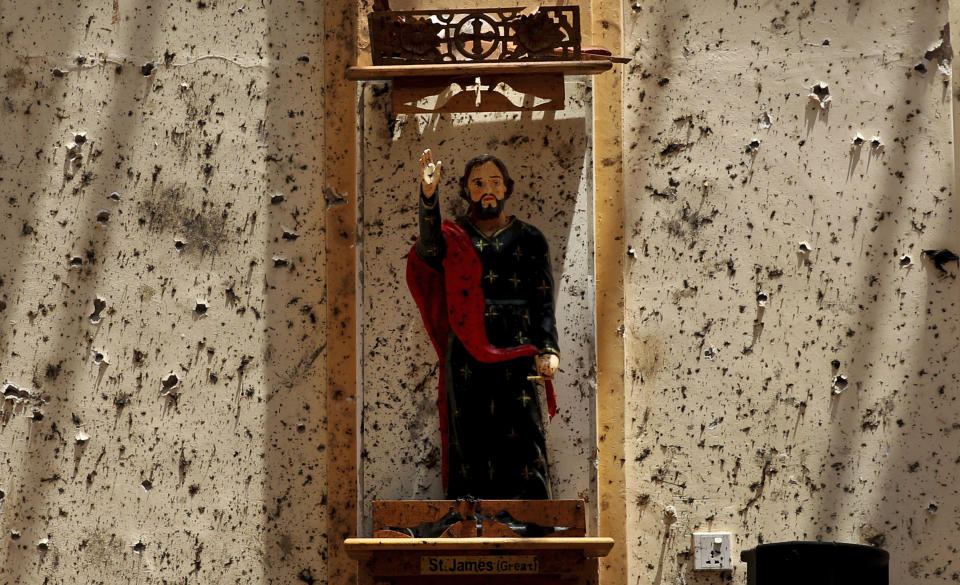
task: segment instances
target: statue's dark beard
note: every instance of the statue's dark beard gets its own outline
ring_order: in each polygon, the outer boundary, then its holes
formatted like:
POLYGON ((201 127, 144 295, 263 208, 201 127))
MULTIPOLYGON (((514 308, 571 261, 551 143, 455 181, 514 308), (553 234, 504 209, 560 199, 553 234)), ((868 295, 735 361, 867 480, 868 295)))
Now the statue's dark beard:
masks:
POLYGON ((485 206, 480 202, 471 202, 469 208, 469 213, 471 217, 482 220, 493 219, 497 217, 503 212, 504 206, 504 200, 497 198, 495 207, 485 206))

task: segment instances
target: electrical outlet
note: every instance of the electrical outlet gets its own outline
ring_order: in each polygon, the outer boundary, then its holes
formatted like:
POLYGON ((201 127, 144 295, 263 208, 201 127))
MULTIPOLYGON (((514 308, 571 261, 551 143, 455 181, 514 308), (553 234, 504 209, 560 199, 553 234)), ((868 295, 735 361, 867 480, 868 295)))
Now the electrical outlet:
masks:
POLYGON ((713 532, 709 533, 692 533, 694 560, 694 570, 705 571, 715 571, 732 570, 732 551, 731 546, 732 534, 728 532, 713 532))

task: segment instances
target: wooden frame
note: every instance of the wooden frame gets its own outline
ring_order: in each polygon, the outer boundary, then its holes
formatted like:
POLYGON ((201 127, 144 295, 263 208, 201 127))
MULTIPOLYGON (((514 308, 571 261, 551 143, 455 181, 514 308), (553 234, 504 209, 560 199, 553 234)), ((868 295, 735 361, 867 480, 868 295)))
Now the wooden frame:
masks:
MULTIPOLYGON (((325 186, 347 203, 329 208, 326 220, 327 242, 327 475, 327 576, 330 583, 357 583, 357 561, 348 557, 344 538, 356 536, 357 520, 356 295, 356 162, 355 141, 336 138, 354 135, 356 123, 355 82, 347 78, 349 65, 370 57, 357 54, 358 3, 334 0, 325 4, 325 20, 341 26, 330 27, 325 43, 325 186)), ((623 172, 621 72, 599 77, 594 94, 594 115, 595 189, 597 193, 595 215, 596 235, 598 354, 598 401, 600 532, 622 544, 614 548, 599 567, 602 584, 626 583, 628 572, 626 548, 626 498, 623 468, 624 357, 623 340, 618 329, 623 320, 623 172)), ((586 35, 593 42, 616 48, 621 47, 621 5, 593 0, 586 35)), ((361 68, 351 68, 351 76, 360 75, 361 68)))

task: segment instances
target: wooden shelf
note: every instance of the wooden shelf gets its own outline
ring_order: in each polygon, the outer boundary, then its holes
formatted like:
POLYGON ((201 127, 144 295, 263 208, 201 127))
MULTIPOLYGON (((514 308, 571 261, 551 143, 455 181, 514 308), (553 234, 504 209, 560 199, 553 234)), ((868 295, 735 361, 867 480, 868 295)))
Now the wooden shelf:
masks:
POLYGON ((580 61, 509 62, 461 63, 410 65, 356 66, 347 69, 347 78, 354 81, 391 79, 403 77, 427 77, 444 76, 448 77, 506 75, 560 74, 569 75, 595 75, 611 69, 613 62, 609 60, 598 60, 592 59, 580 61))
POLYGON ((345 540, 344 545, 348 554, 355 559, 365 559, 374 553, 393 552, 446 552, 469 551, 582 551, 584 558, 594 558, 606 556, 614 545, 614 539, 603 537, 559 537, 537 538, 477 538, 350 538, 345 540))

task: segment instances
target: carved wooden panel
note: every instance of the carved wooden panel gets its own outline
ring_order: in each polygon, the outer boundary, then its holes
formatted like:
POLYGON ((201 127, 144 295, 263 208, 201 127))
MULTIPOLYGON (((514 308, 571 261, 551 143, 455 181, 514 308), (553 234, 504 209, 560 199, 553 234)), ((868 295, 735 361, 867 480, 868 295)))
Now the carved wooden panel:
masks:
POLYGON ((512 75, 449 78, 438 77, 396 78, 393 83, 393 113, 493 112, 562 110, 564 105, 564 82, 562 73, 524 76, 512 75))
POLYGON ((375 11, 369 14, 373 65, 388 65, 471 62, 581 60, 580 16, 578 6, 558 7, 543 7, 530 11, 523 8, 443 10, 375 11))

